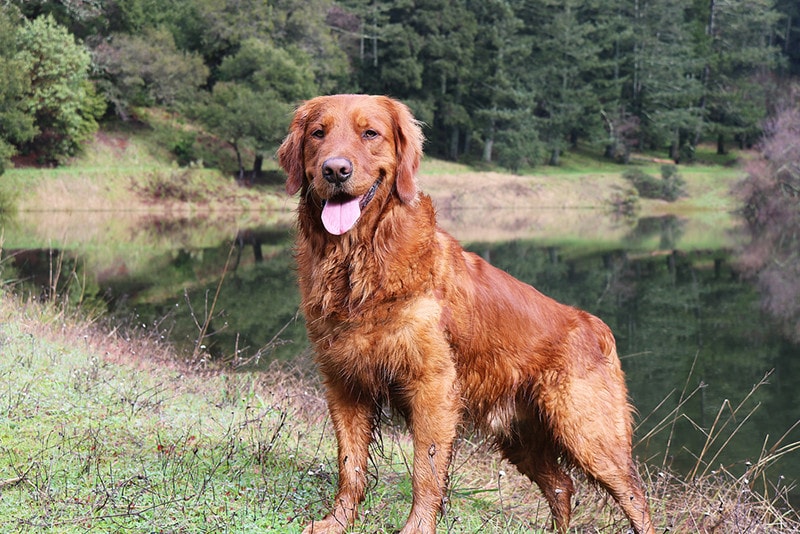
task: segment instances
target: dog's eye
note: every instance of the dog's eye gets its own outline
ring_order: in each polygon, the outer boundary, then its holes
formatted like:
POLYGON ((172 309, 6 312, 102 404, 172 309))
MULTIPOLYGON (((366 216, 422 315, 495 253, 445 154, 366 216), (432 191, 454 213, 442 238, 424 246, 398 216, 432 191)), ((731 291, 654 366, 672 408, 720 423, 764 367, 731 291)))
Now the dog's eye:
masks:
POLYGON ((320 139, 324 138, 325 134, 323 130, 321 129, 315 129, 311 134, 311 136, 315 138, 320 139))
POLYGON ((379 134, 378 133, 377 131, 370 129, 363 131, 362 137, 368 140, 377 138, 379 134))

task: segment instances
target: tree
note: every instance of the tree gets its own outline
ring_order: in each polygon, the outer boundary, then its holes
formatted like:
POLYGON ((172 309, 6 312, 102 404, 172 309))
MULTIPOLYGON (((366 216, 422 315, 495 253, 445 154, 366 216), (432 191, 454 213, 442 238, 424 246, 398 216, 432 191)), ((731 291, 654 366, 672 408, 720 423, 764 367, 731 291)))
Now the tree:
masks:
POLYGON ((331 19, 340 11, 334 0, 307 0, 300 2, 293 0, 274 0, 272 18, 274 30, 268 37, 279 47, 285 49, 294 55, 301 53, 311 70, 318 93, 346 92, 355 90, 355 85, 353 69, 343 48, 348 37, 339 32, 332 31, 331 19))
POLYGON ((30 88, 30 80, 26 74, 25 64, 19 56, 15 35, 16 31, 14 18, 19 20, 19 14, 10 8, 0 8, 0 174, 2 174, 8 160, 16 151, 15 145, 29 140, 35 135, 34 116, 27 109, 27 104, 24 99, 30 88))
POLYGON ((580 0, 569 0, 565 2, 547 0, 540 3, 538 9, 530 9, 527 14, 526 26, 532 34, 533 56, 536 60, 530 74, 530 84, 535 90, 537 99, 535 113, 538 119, 540 135, 550 154, 549 164, 558 165, 561 152, 570 144, 574 145, 580 130, 591 128, 592 121, 599 129, 599 114, 600 106, 592 84, 599 62, 600 47, 595 34, 596 27, 591 17, 590 3, 580 0))
POLYGON ((782 104, 776 116, 765 125, 765 137, 759 147, 762 157, 750 160, 746 167, 748 176, 739 186, 739 195, 745 206, 744 212, 752 240, 740 251, 739 266, 744 272, 757 280, 760 289, 763 308, 778 319, 791 339, 800 342, 800 263, 796 260, 800 247, 800 89, 794 88, 787 102, 782 104))
POLYGON ((422 37, 419 59, 424 65, 421 90, 417 91, 418 99, 429 102, 434 111, 434 127, 445 133, 441 138, 441 144, 437 143, 439 136, 430 140, 431 147, 442 155, 454 160, 468 150, 475 112, 471 91, 476 75, 475 54, 475 41, 478 34, 478 24, 466 1, 428 0, 424 2, 416 2, 410 22, 415 32, 422 37))
POLYGON ((775 43, 780 46, 781 51, 788 63, 780 66, 782 71, 787 73, 792 76, 797 76, 800 72, 800 4, 795 0, 775 0, 775 9, 782 14, 779 28, 775 36, 775 43))
POLYGON ((479 31, 476 37, 474 65, 475 70, 470 91, 473 107, 474 123, 483 146, 481 158, 486 163, 496 160, 499 164, 516 171, 523 166, 535 164, 541 156, 542 144, 534 127, 533 106, 535 94, 528 86, 525 74, 532 48, 529 36, 522 35, 523 22, 515 13, 511 2, 504 0, 475 1, 470 8, 485 31, 479 31))
POLYGON ((669 156, 676 161, 680 160, 682 147, 691 154, 694 134, 703 124, 703 111, 699 106, 703 88, 700 79, 701 63, 695 52, 695 43, 688 28, 690 21, 687 6, 680 0, 665 0, 657 5, 638 0, 635 4, 634 23, 635 40, 633 53, 632 108, 641 121, 641 146, 669 147, 669 156))
POLYGON ((358 68, 358 90, 370 93, 387 94, 404 100, 427 127, 441 135, 429 135, 429 151, 454 159, 463 152, 471 135, 473 112, 470 90, 475 75, 474 62, 474 47, 478 26, 473 13, 469 10, 467 1, 423 0, 415 2, 398 2, 350 0, 341 3, 357 21, 340 16, 348 25, 341 30, 357 33, 359 47, 348 47, 352 54, 356 49, 358 54, 350 59, 358 68))
MULTIPOLYGON (((743 144, 753 141, 760 131, 760 126, 767 114, 769 88, 771 84, 767 82, 768 73, 778 65, 779 51, 773 43, 772 36, 779 20, 779 14, 775 11, 773 0, 721 1, 703 2, 705 10, 698 13, 707 17, 700 55, 705 62, 702 76, 703 90, 700 106, 706 113, 708 130, 717 137, 717 153, 725 153, 725 139, 736 138, 743 144)), ((698 129, 695 140, 699 140, 701 133, 698 129)))
POLYGON ((44 161, 56 161, 65 156, 73 155, 84 141, 91 137, 97 129, 97 120, 105 110, 105 101, 95 93, 94 87, 89 80, 89 69, 91 62, 89 52, 63 27, 58 25, 50 15, 24 23, 17 31, 17 45, 20 50, 20 59, 30 81, 30 87, 25 97, 28 109, 35 117, 38 134, 25 148, 29 151, 37 153, 44 161))
POLYGON ((295 49, 293 54, 286 50, 278 48, 268 41, 251 38, 242 42, 238 53, 225 58, 219 68, 220 81, 216 83, 208 100, 195 108, 195 112, 205 126, 231 144, 237 155, 239 179, 244 178, 245 171, 242 159, 242 149, 249 149, 255 153, 253 171, 256 176, 260 173, 264 154, 275 149, 285 135, 293 103, 298 100, 312 97, 315 90, 313 74, 303 53, 295 49))
MULTIPOLYGON (((303 52, 296 49, 285 50, 277 47, 270 41, 252 38, 244 40, 236 54, 225 58, 219 68, 219 76, 226 88, 220 93, 214 91, 216 101, 236 94, 235 102, 244 107, 248 107, 250 116, 241 123, 241 138, 247 140, 247 145, 254 151, 253 174, 259 176, 265 153, 274 150, 286 134, 292 106, 296 101, 312 97, 315 92, 314 76, 310 67, 310 62, 303 52), (249 105, 240 95, 250 93, 249 105)), ((243 176, 244 170, 240 160, 239 175, 243 176)))
POLYGON ((205 84, 209 71, 198 54, 184 52, 177 49, 173 36, 166 28, 148 28, 140 35, 116 34, 106 41, 101 42, 93 51, 96 67, 103 75, 101 88, 120 116, 127 118, 131 106, 158 105, 173 107, 182 102, 192 101, 198 88, 205 84))
POLYGON ((218 82, 205 102, 197 107, 194 112, 199 119, 209 130, 229 144, 236 153, 238 168, 238 179, 243 180, 245 175, 242 153, 245 149, 255 150, 266 139, 273 139, 285 133, 285 126, 274 118, 289 117, 290 107, 276 99, 272 93, 254 91, 244 84, 233 82, 218 82))
POLYGON ((268 40, 251 38, 242 42, 236 54, 228 56, 224 59, 218 70, 219 79, 223 81, 242 81, 257 91, 273 91, 276 97, 282 101, 291 103, 299 99, 310 98, 316 92, 309 58, 302 52, 296 49, 278 47, 268 40))

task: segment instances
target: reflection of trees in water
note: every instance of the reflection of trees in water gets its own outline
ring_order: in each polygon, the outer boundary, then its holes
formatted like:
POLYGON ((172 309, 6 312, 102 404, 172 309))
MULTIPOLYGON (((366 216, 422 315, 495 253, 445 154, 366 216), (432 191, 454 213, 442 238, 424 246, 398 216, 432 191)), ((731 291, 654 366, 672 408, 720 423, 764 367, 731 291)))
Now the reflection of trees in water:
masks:
POLYGON ((642 241, 656 235, 659 237, 659 244, 658 248, 662 250, 670 250, 675 249, 679 240, 683 233, 684 221, 673 215, 658 217, 643 217, 638 220, 635 228, 631 230, 627 240, 634 243, 642 241))
POLYGON ((765 138, 760 147, 762 157, 751 161, 747 167, 748 176, 741 185, 739 192, 745 204, 745 212, 752 240, 742 249, 739 258, 740 266, 744 273, 755 278, 761 291, 763 308, 780 321, 787 334, 795 341, 800 341, 800 109, 785 109, 767 125, 765 138))

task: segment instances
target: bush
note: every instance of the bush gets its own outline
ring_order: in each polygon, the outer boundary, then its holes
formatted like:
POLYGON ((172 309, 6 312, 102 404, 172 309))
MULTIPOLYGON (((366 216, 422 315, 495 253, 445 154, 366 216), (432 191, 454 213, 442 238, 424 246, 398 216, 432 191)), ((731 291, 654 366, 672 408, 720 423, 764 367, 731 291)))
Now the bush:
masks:
POLYGON ((666 200, 672 202, 685 195, 685 180, 679 175, 676 165, 663 165, 661 168, 661 179, 652 176, 638 169, 631 169, 623 173, 623 177, 627 180, 631 182, 636 189, 640 197, 645 198, 666 200))
POLYGON ((673 165, 664 165, 661 167, 662 181, 662 198, 669 201, 674 201, 683 196, 685 196, 685 181, 678 172, 677 166, 673 165))
POLYGON ((612 211, 617 215, 624 217, 634 217, 639 209, 639 196, 636 189, 630 188, 623 188, 616 188, 609 201, 612 211))
POLYGON ((16 211, 16 196, 14 192, 0 187, 0 222, 2 222, 4 218, 12 214, 16 211))

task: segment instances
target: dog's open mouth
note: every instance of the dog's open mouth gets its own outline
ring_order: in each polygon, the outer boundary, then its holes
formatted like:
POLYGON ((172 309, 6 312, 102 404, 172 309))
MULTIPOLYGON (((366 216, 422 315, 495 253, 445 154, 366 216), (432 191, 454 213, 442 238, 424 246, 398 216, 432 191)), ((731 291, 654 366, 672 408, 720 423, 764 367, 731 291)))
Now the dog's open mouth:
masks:
POLYGON ((330 233, 336 235, 341 235, 353 228, 360 217, 362 211, 374 196, 376 191, 382 180, 380 177, 371 187, 367 193, 359 196, 352 196, 344 194, 340 194, 324 201, 321 218, 325 229, 330 233))

